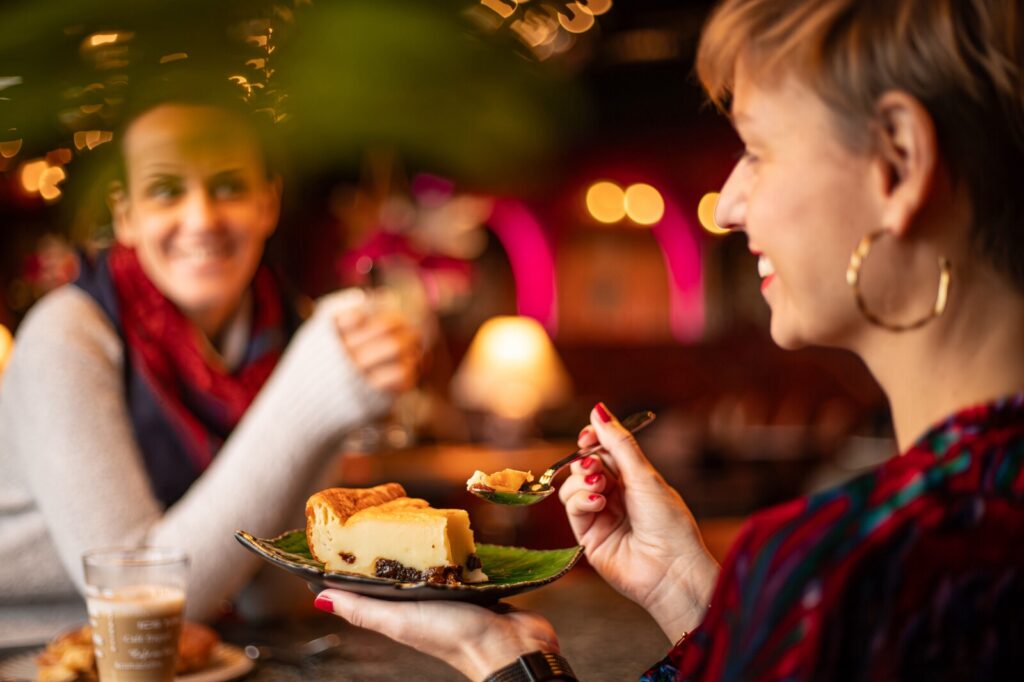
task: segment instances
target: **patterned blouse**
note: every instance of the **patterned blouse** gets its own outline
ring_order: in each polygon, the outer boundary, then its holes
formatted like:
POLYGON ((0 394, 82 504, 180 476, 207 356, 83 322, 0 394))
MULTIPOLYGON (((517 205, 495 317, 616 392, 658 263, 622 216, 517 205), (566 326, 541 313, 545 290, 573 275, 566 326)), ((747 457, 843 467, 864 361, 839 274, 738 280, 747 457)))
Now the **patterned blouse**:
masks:
POLYGON ((932 428, 908 452, 841 486, 757 513, 746 523, 725 562, 705 621, 641 678, 645 682, 668 680, 967 680, 1024 678, 1024 442, 1024 397, 1024 393, 964 410, 932 428))

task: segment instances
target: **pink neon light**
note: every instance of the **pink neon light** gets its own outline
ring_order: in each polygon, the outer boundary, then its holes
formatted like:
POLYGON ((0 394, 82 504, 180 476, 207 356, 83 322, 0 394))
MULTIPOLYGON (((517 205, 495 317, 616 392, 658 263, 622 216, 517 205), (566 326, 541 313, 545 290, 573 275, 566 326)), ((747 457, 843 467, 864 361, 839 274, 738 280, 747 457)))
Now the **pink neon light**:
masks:
POLYGON ((700 340, 705 328, 705 311, 702 280, 702 265, 695 229, 675 203, 669 197, 665 197, 665 213, 661 220, 653 226, 652 233, 659 244, 669 272, 670 288, 670 324, 673 336, 680 341, 689 342, 700 340))
POLYGON ((515 282, 518 314, 535 318, 553 335, 557 328, 557 287, 553 254, 546 235, 540 223, 523 203, 506 199, 497 201, 489 221, 490 228, 499 240, 507 253, 515 282))

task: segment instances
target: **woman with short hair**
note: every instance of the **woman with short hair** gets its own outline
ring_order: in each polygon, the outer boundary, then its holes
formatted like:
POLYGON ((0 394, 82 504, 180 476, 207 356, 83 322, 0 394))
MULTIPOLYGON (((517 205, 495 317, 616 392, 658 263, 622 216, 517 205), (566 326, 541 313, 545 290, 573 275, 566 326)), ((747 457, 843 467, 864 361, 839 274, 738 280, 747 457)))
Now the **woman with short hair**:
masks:
MULTIPOLYGON (((861 357, 888 395, 900 454, 845 484, 757 513, 749 519, 720 569, 712 558, 683 499, 658 475, 627 431, 601 403, 594 408, 579 445, 602 444, 607 453, 576 462, 559 492, 573 529, 591 565, 616 589, 648 610, 675 646, 643 676, 647 680, 999 679, 1019 676, 1024 634, 1024 315, 1024 197, 1019 180, 1024 158, 1024 16, 1019 0, 726 0, 711 14, 697 56, 697 71, 713 102, 727 111, 746 147, 721 192, 716 218, 722 226, 745 232, 758 263, 774 341, 786 348, 821 345, 848 349, 861 357)), ((391 604, 329 589, 317 605, 444 659, 472 679, 513 679, 518 657, 558 654, 557 636, 542 615, 522 612, 500 615, 467 605, 391 604)), ((574 679, 562 667, 538 679, 574 679)))

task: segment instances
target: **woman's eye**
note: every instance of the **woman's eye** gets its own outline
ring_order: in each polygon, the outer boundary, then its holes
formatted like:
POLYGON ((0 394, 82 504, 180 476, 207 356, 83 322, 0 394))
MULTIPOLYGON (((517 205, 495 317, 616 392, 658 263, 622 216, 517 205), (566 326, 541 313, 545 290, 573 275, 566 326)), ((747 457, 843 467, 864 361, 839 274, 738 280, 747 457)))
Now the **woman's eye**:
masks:
POLYGON ((747 148, 743 148, 737 155, 737 161, 742 162, 753 163, 757 161, 758 157, 754 154, 747 148))
POLYGON ((225 179, 217 182, 211 187, 213 196, 218 199, 232 199, 244 194, 247 188, 246 183, 240 179, 225 179))
POLYGON ((149 185, 146 191, 147 196, 157 199, 166 200, 173 199, 179 196, 182 192, 182 188, 180 184, 168 181, 163 181, 149 185))

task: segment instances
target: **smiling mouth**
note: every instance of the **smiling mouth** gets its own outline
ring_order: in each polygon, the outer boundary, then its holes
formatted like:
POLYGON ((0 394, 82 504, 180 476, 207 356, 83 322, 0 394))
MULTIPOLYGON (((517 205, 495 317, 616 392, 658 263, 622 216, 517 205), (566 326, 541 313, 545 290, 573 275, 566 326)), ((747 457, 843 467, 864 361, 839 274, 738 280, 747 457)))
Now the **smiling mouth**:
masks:
POLYGON ((178 248, 173 252, 174 257, 191 266, 200 267, 217 263, 227 259, 230 255, 231 250, 225 245, 202 245, 185 248, 178 248))
POLYGON ((762 279, 760 287, 761 291, 764 291, 771 283, 775 278, 775 272, 774 267, 769 258, 763 254, 758 254, 758 261, 757 266, 759 275, 762 279))

